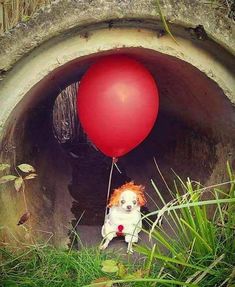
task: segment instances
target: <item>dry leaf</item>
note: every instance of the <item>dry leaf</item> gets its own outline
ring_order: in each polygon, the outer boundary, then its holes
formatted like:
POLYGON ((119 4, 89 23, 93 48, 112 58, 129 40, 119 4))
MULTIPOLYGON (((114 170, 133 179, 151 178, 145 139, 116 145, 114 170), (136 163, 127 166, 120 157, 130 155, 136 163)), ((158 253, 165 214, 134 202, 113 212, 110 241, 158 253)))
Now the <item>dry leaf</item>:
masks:
POLYGON ((30 180, 28 179, 32 179, 38 176, 37 175, 36 173, 32 173, 28 175, 23 179, 30 180))
POLYGON ((26 240, 29 240, 31 237, 29 232, 27 232, 24 237, 26 240))
POLYGON ((25 223, 27 220, 28 222, 28 220, 30 217, 30 211, 29 213, 28 211, 24 213, 21 217, 17 225, 21 225, 25 223))

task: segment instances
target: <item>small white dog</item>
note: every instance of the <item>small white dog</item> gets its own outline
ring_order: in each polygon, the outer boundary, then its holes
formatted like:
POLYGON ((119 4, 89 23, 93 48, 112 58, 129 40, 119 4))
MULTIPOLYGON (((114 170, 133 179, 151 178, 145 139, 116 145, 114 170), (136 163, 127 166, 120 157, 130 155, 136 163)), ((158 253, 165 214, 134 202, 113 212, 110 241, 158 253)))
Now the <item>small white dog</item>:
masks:
POLYGON ((132 254, 132 243, 138 242, 138 233, 142 230, 142 225, 140 209, 141 206, 145 205, 146 201, 144 194, 144 187, 140 185, 135 185, 133 181, 125 184, 119 188, 114 190, 108 205, 109 209, 109 212, 105 219, 105 223, 102 227, 102 231, 101 232, 104 239, 104 243, 100 247, 101 251, 105 249, 113 238, 119 236, 124 236, 125 240, 128 244, 127 252, 132 254))

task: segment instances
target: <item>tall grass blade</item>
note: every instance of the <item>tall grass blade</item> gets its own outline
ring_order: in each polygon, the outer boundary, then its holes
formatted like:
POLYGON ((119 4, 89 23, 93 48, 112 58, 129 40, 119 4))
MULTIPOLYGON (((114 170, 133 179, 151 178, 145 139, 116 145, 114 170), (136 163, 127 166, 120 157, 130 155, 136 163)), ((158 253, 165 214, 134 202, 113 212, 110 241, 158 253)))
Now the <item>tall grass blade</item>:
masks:
MULTIPOLYGON (((138 278, 136 279, 129 279, 123 280, 125 279, 119 280, 112 280, 104 282, 97 283, 93 283, 88 285, 84 285, 83 287, 96 287, 100 286, 101 287, 108 283, 117 284, 122 283, 141 282, 145 283, 149 282, 166 284, 170 284, 172 287, 172 284, 179 286, 198 287, 198 285, 197 284, 187 283, 176 280, 162 279, 158 278, 154 279, 150 278, 138 278)), ((142 286, 144 286, 143 284, 142 286)))
MULTIPOLYGON (((227 199, 211 200, 197 201, 199 202, 186 203, 178 205, 173 205, 166 208, 164 208, 164 214, 166 211, 166 213, 171 211, 174 210, 178 210, 184 208, 192 207, 197 206, 201 206, 208 205, 206 206, 213 205, 227 203, 235 203, 235 198, 229 198, 227 199)), ((159 212, 163 212, 162 210, 158 210, 148 213, 148 214, 143 216, 143 219, 153 215, 158 215, 159 212)))
POLYGON ((160 16, 162 22, 166 31, 170 36, 177 45, 178 43, 175 38, 171 32, 169 27, 166 21, 165 17, 162 12, 159 0, 156 0, 156 2, 157 10, 160 16))
MULTIPOLYGON (((202 271, 206 270, 204 269, 206 268, 195 265, 191 264, 178 260, 177 259, 154 253, 153 256, 155 258, 167 263, 172 263, 184 266, 190 267, 190 268, 202 271)), ((148 255, 148 250, 146 250, 146 248, 138 246, 137 245, 137 250, 141 250, 141 253, 144 254, 148 255)), ((208 273, 213 274, 215 273, 211 271, 208 273)))
POLYGON ((149 275, 151 268, 154 256, 153 257, 154 252, 155 254, 156 244, 154 244, 151 251, 150 255, 148 259, 148 261, 146 265, 147 275, 149 275))
POLYGON ((198 284, 209 272, 212 268, 213 268, 223 259, 225 255, 223 254, 219 257, 206 268, 205 271, 203 271, 201 275, 197 277, 198 278, 193 281, 194 284, 198 284))
POLYGON ((202 238, 197 231, 190 226, 187 222, 182 219, 181 220, 189 229, 202 244, 206 247, 209 252, 212 252, 213 250, 205 240, 205 239, 202 238))

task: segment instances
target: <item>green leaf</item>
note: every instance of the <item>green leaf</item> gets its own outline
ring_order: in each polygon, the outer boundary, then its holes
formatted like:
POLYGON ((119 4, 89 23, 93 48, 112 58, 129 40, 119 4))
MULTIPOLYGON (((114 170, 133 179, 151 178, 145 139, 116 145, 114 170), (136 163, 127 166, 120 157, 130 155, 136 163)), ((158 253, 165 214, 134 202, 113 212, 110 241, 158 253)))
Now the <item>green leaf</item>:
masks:
POLYGON ((18 168, 22 171, 26 173, 31 172, 35 172, 35 171, 34 167, 28 164, 22 164, 18 165, 18 168))
POLYGON ((103 266, 101 270, 104 272, 109 273, 114 273, 118 272, 118 266, 111 265, 109 266, 103 266))
POLYGON ((104 272, 110 273, 114 273, 118 272, 119 269, 116 261, 112 260, 106 260, 102 262, 102 266, 103 266, 101 270, 104 272))
POLYGON ((122 263, 118 263, 118 275, 121 279, 122 278, 126 275, 126 268, 122 263))
POLYGON ((102 266, 117 266, 117 262, 114 260, 105 260, 102 262, 102 266))
POLYGON ((128 274, 124 276, 123 279, 126 280, 132 280, 136 279, 136 278, 134 274, 128 274))
POLYGON ((14 185, 17 192, 19 192, 23 183, 23 178, 21 177, 19 177, 15 179, 14 185))
POLYGON ((0 184, 6 183, 12 181, 16 179, 17 177, 13 175, 5 175, 7 176, 2 176, 0 179, 0 184))
POLYGON ((30 180, 28 179, 33 179, 38 176, 37 175, 36 173, 32 173, 30 174, 24 177, 26 178, 23 179, 30 180))
POLYGON ((8 164, 1 163, 0 166, 0 171, 2 171, 8 168, 10 168, 10 165, 8 164))
POLYGON ((131 274, 127 274, 122 278, 125 279, 134 279, 143 278, 145 274, 143 273, 146 273, 142 270, 140 269, 131 274))

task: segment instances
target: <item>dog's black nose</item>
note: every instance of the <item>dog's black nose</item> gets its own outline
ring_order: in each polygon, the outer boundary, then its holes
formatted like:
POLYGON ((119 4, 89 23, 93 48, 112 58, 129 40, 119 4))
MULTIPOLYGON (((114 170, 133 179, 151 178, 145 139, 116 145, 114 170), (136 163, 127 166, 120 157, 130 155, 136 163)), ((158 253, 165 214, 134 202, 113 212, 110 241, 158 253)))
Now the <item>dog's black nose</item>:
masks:
POLYGON ((130 205, 128 205, 127 208, 129 210, 133 207, 130 205))

